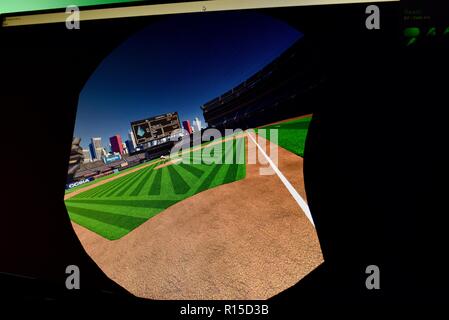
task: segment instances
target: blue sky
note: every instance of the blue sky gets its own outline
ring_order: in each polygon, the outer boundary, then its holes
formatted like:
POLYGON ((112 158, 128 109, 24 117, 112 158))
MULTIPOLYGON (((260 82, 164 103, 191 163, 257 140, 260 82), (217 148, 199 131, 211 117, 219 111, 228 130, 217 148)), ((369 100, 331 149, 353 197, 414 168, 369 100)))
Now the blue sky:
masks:
POLYGON ((192 120, 197 117, 204 121, 200 106, 242 82, 274 59, 301 37, 300 33, 285 23, 255 12, 243 11, 215 13, 178 15, 168 16, 150 25, 132 36, 106 57, 84 86, 79 99, 74 135, 81 138, 81 145, 87 149, 91 137, 102 137, 103 146, 108 147, 110 135, 120 134, 125 142, 130 126, 130 122, 160 114, 177 111, 181 120, 192 120))

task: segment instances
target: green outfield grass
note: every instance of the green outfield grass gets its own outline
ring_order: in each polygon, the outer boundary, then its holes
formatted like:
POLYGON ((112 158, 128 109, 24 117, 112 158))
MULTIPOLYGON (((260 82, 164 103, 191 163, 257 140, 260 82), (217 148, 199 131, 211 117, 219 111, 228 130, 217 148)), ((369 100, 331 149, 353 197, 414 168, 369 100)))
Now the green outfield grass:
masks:
MULTIPOLYGON (((81 193, 64 201, 66 205, 71 220, 104 237, 111 240, 119 239, 144 222, 174 204, 205 190, 227 183, 243 179, 247 173, 244 159, 240 164, 235 163, 231 164, 206 164, 202 162, 200 153, 194 151, 187 154, 192 161, 190 164, 181 163, 168 166, 158 169, 154 168, 161 163, 157 163, 81 193), (194 160, 200 163, 196 165, 194 160)), ((222 154, 222 160, 226 158, 226 153, 232 150, 234 155, 237 148, 241 150, 240 154, 244 156, 244 138, 238 138, 231 144, 221 144, 222 154)))
POLYGON ((266 126, 259 129, 267 129, 265 132, 262 130, 255 130, 257 133, 269 140, 270 140, 270 132, 268 129, 278 129, 278 145, 285 149, 290 151, 302 157, 304 156, 304 152, 305 142, 307 136, 308 128, 312 117, 307 117, 282 123, 266 126))
MULTIPOLYGON (((109 178, 123 174, 132 169, 138 168, 153 162, 158 161, 160 160, 158 159, 153 159, 155 160, 148 161, 144 163, 131 167, 125 169, 120 171, 117 173, 110 174, 96 179, 92 181, 78 186, 71 189, 65 190, 65 194, 69 194, 77 190, 88 186, 109 178)), ((177 152, 176 154, 180 155, 184 153, 192 151, 191 150, 191 149, 199 147, 203 147, 213 142, 215 143, 221 140, 227 139, 230 137, 237 136, 235 135, 241 134, 241 132, 237 132, 230 135, 219 138, 217 140, 209 141, 204 142, 199 145, 195 145, 195 146, 183 149, 177 152)))

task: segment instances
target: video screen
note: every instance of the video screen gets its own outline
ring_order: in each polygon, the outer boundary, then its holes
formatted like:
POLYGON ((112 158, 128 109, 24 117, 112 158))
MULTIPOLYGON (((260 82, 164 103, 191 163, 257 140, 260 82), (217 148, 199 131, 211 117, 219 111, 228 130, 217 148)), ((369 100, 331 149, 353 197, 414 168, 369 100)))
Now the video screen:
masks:
POLYGON ((180 131, 181 127, 179 121, 177 113, 176 112, 157 116, 142 120, 134 121, 131 124, 132 130, 133 136, 134 134, 135 143, 140 144, 147 143, 156 140, 165 138, 170 136, 177 131, 180 131))

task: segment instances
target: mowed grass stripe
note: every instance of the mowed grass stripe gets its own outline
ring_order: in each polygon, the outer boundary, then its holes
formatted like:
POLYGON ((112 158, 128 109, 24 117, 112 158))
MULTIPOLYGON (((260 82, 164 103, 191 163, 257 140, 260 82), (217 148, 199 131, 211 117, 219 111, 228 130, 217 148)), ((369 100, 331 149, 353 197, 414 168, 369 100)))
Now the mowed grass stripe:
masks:
POLYGON ((131 206, 119 206, 115 204, 100 204, 88 202, 89 203, 70 203, 69 205, 73 207, 83 208, 108 212, 112 214, 119 214, 131 216, 141 218, 147 219, 155 213, 160 212, 164 208, 155 208, 131 206))
MULTIPOLYGON (((89 198, 94 197, 103 192, 104 192, 105 188, 109 186, 109 183, 105 184, 103 184, 96 187, 83 193, 78 196, 75 197, 79 198, 89 198)), ((112 181, 110 183, 112 184, 116 181, 112 181)))
POLYGON ((83 198, 87 196, 89 194, 94 193, 92 192, 97 192, 98 188, 102 187, 101 186, 101 185, 94 187, 90 189, 80 193, 74 196, 75 197, 79 198, 83 198))
POLYGON ((144 173, 135 178, 133 182, 129 185, 125 191, 123 189, 120 193, 122 197, 123 195, 127 196, 131 196, 129 195, 139 186, 141 182, 145 183, 147 181, 146 177, 147 178, 149 174, 151 177, 152 172, 156 166, 156 164, 155 164, 146 169, 144 173))
POLYGON ((93 188, 80 193, 72 197, 81 198, 86 198, 90 195, 97 192, 101 189, 101 185, 100 185, 93 188))
POLYGON ((146 174, 145 174, 140 182, 132 192, 130 195, 131 196, 136 196, 140 194, 144 186, 150 179, 154 172, 154 169, 155 165, 153 165, 153 167, 152 165, 146 174))
POLYGON ((228 183, 236 180, 237 173, 239 165, 235 164, 230 164, 232 165, 228 165, 228 167, 223 183, 228 183))
POLYGON ((91 189, 81 193, 75 196, 77 198, 87 198, 99 193, 103 191, 104 189, 105 184, 101 184, 103 185, 99 185, 91 189))
POLYGON ((92 219, 83 215, 79 215, 73 212, 69 212, 69 216, 71 220, 80 225, 96 233, 109 240, 115 240, 120 238, 130 232, 130 230, 126 229, 99 221, 94 219, 92 219))
POLYGON ((116 180, 117 181, 112 181, 112 183, 105 185, 102 191, 92 195, 91 197, 95 198, 98 197, 102 197, 107 195, 114 190, 115 190, 121 186, 119 185, 121 185, 127 181, 128 181, 134 177, 134 174, 132 173, 124 177, 122 177, 116 180))
POLYGON ((131 230, 138 226, 148 219, 118 214, 112 214, 112 213, 99 210, 95 210, 89 209, 70 206, 67 206, 67 210, 72 213, 90 218, 104 223, 122 228, 127 230, 131 230))
POLYGON ((232 143, 233 151, 233 155, 232 157, 233 163, 228 166, 226 174, 224 178, 223 183, 227 183, 232 182, 238 180, 237 175, 238 175, 238 171, 241 166, 245 167, 244 162, 245 153, 244 146, 243 141, 244 143, 244 138, 238 138, 233 140, 233 145, 232 143))
POLYGON ((127 192, 132 185, 141 177, 145 174, 146 174, 146 169, 141 169, 141 172, 140 172, 131 179, 125 183, 120 187, 115 190, 109 195, 107 196, 112 196, 117 197, 121 196, 127 192))
POLYGON ((161 187, 162 173, 162 169, 158 169, 157 171, 156 169, 156 174, 154 179, 149 190, 148 194, 151 195, 160 195, 161 187))
POLYGON ((127 180, 126 178, 121 181, 112 188, 105 194, 104 195, 105 197, 109 197, 119 190, 125 185, 129 183, 131 181, 135 179, 145 171, 145 168, 141 169, 140 170, 130 174, 130 176, 127 180))
POLYGON ((120 176, 112 181, 108 182, 93 189, 93 192, 89 192, 90 190, 88 192, 83 198, 89 197, 90 198, 102 196, 108 191, 126 181, 138 172, 134 172, 128 174, 124 176, 120 176))
POLYGON ((183 194, 187 193, 190 188, 190 187, 177 170, 174 166, 175 165, 171 165, 166 167, 168 169, 171 182, 172 182, 173 189, 175 194, 183 194))
POLYGON ((69 206, 76 206, 77 203, 87 203, 103 205, 111 205, 127 207, 146 208, 165 208, 177 202, 179 200, 146 199, 138 200, 140 199, 132 200, 126 200, 104 199, 85 199, 73 200, 69 199, 71 200, 66 200, 66 204, 69 206))
POLYGON ((196 177, 199 178, 204 174, 204 171, 191 164, 187 164, 182 163, 178 164, 179 167, 189 172, 196 177))
MULTIPOLYGON (((243 142, 244 142, 243 138, 239 138, 237 139, 233 139, 232 148, 233 155, 232 156, 232 164, 229 164, 224 178, 222 183, 227 183, 232 182, 237 180, 238 170, 240 166, 244 166, 244 146, 243 142)), ((227 152, 229 152, 229 146, 227 152)))
MULTIPOLYGON (((135 178, 137 175, 141 174, 142 171, 140 170, 145 170, 145 168, 144 168, 137 171, 130 173, 114 182, 111 186, 112 187, 108 187, 107 190, 108 191, 112 191, 112 189, 116 189, 121 185, 124 183, 125 183, 131 179, 135 178)), ((107 194, 109 192, 106 192, 106 193, 107 194)))
POLYGON ((213 168, 197 189, 194 194, 198 193, 205 190, 211 185, 218 173, 222 166, 220 165, 215 165, 213 168))
POLYGON ((144 180, 146 175, 152 170, 152 166, 149 168, 144 169, 144 172, 138 176, 130 183, 126 189, 122 189, 117 195, 118 196, 130 196, 131 192, 140 184, 140 182, 144 180))

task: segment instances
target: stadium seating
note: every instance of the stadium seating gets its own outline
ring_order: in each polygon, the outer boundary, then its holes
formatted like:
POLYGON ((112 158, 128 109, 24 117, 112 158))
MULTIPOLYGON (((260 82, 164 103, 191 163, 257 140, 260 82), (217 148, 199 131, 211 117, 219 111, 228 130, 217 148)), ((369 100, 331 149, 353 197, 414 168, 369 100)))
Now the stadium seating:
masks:
POLYGON ((260 126, 275 121, 308 113, 311 109, 309 96, 318 88, 323 78, 317 63, 304 41, 300 39, 277 58, 245 81, 230 90, 206 103, 202 107, 204 117, 209 127, 220 129, 231 128, 245 128, 260 126))

